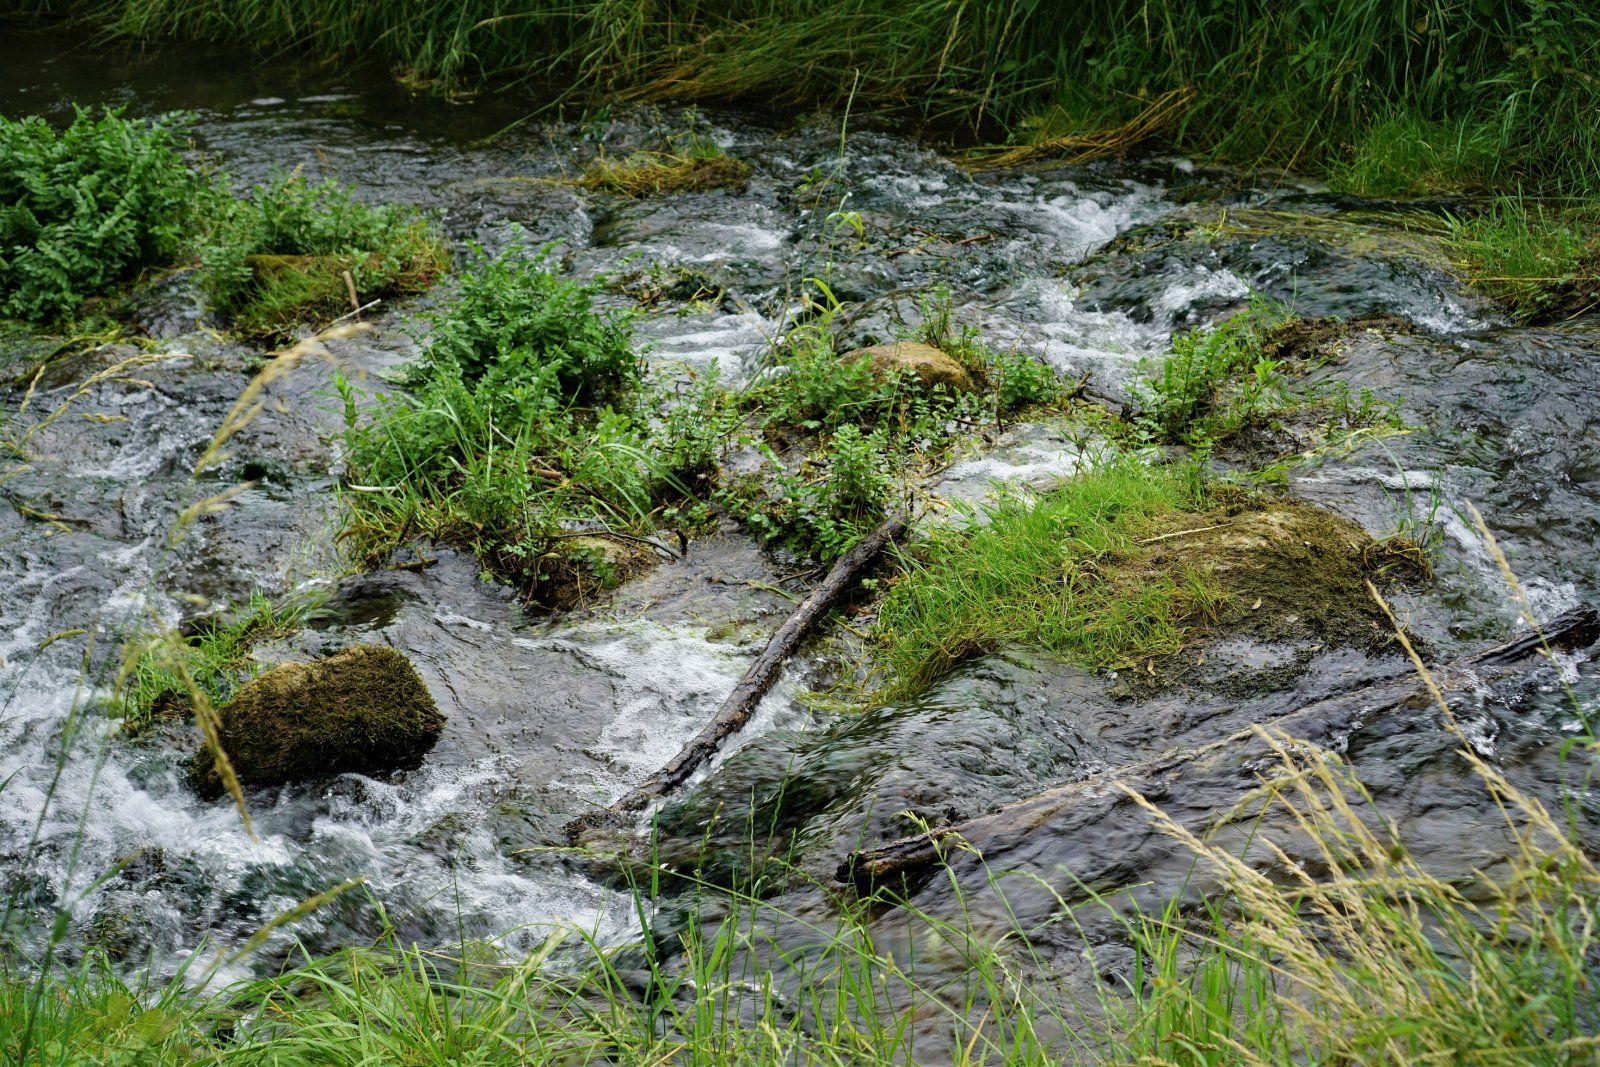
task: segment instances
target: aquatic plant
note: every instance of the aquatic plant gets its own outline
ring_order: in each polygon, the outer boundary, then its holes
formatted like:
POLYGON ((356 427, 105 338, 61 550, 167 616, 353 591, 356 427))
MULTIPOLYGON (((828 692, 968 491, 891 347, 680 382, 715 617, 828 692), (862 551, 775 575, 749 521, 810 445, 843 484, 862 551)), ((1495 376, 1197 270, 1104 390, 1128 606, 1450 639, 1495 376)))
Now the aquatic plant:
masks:
POLYGON ((1287 310, 1256 297, 1245 307, 1214 326, 1183 331, 1172 337, 1171 351, 1132 385, 1131 392, 1139 407, 1133 421, 1144 439, 1163 444, 1185 444, 1204 455, 1254 430, 1280 428, 1291 415, 1321 423, 1317 437, 1336 440, 1359 431, 1401 432, 1405 429, 1391 402, 1381 402, 1368 390, 1353 390, 1344 382, 1307 384, 1305 374, 1333 356, 1328 342, 1364 320, 1348 325, 1329 320, 1304 321, 1294 318, 1287 310))
POLYGON ((571 524, 644 531, 657 508, 692 496, 688 481, 702 481, 718 422, 693 427, 691 417, 655 416, 657 393, 643 394, 628 313, 594 308, 598 284, 583 284, 557 274, 548 250, 535 254, 516 246, 494 257, 479 253, 463 274, 459 296, 437 319, 432 342, 403 393, 381 396, 374 418, 361 418, 351 385, 341 377, 347 412, 346 442, 351 470, 345 493, 353 517, 345 534, 359 558, 370 563, 416 538, 464 545, 476 552, 486 567, 537 601, 558 595, 549 579, 580 558, 558 544, 571 524))
POLYGON ((1600 307, 1600 206, 1552 204, 1518 195, 1496 197, 1481 211, 1450 216, 1447 241, 1459 270, 1473 285, 1507 304, 1518 318, 1532 322, 1547 322, 1576 316, 1600 307))
POLYGON ((143 268, 171 264, 185 246, 189 229, 213 195, 207 177, 184 158, 181 115, 154 120, 127 118, 122 110, 93 111, 79 107, 72 122, 59 132, 41 117, 0 118, 0 315, 39 321, 55 320, 73 311, 86 298, 105 294, 143 268))
POLYGON ((766 476, 736 481, 719 499, 743 518, 749 529, 766 544, 780 546, 801 556, 828 564, 848 550, 886 516, 897 482, 890 472, 893 455, 888 432, 882 429, 864 435, 856 424, 843 425, 792 471, 768 448, 767 457, 772 471, 766 476))
POLYGON ((265 668, 250 654, 257 644, 297 632, 315 615, 326 596, 319 592, 303 592, 277 600, 257 591, 244 604, 192 625, 189 634, 179 634, 158 626, 150 633, 127 642, 117 688, 120 698, 116 711, 124 731, 134 735, 150 726, 156 718, 169 713, 185 714, 189 709, 191 687, 198 687, 212 704, 222 704, 242 685, 265 668))
POLYGON ((749 164, 726 154, 717 142, 705 136, 692 135, 673 138, 662 150, 636 152, 620 159, 600 155, 572 184, 627 197, 659 196, 663 194, 699 192, 722 187, 742 185, 752 172, 749 164))

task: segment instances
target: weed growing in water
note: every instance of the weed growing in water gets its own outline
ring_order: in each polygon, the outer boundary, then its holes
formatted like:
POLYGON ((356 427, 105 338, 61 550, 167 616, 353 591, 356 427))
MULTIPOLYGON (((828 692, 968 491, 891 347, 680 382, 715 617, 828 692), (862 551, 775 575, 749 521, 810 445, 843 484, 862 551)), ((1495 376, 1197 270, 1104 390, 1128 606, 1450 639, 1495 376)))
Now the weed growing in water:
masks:
POLYGON ((37 115, 13 121, 0 115, 0 315, 36 321, 53 321, 73 311, 84 299, 106 293, 142 268, 170 264, 185 246, 188 230, 216 194, 205 175, 183 158, 181 115, 150 121, 125 118, 120 109, 94 113, 80 107, 72 123, 59 132, 37 115))
POLYGON ((937 294, 925 304, 922 340, 955 361, 963 378, 959 387, 922 379, 909 367, 875 367, 870 354, 838 352, 836 319, 839 309, 824 283, 816 284, 828 302, 814 317, 793 327, 771 355, 776 375, 742 394, 739 404, 758 420, 772 473, 764 478, 744 478, 725 488, 721 500, 766 541, 825 562, 839 556, 883 517, 896 489, 895 471, 924 469, 948 453, 965 429, 992 423, 1019 408, 1056 401, 1062 394, 1058 377, 1048 365, 1019 353, 999 354, 983 345, 973 330, 952 327, 948 293, 937 294), (799 461, 786 464, 772 448, 792 443, 805 449, 799 461))
POLYGON ((1473 285, 1507 304, 1520 319, 1535 322, 1546 322, 1577 315, 1600 306, 1600 208, 1589 205, 1563 209, 1536 200, 1504 196, 1494 199, 1482 214, 1450 218, 1447 242, 1461 272, 1473 285))
POLYGON ((1315 412, 1321 416, 1323 436, 1334 438, 1364 429, 1404 429, 1393 405, 1378 401, 1368 389, 1353 390, 1344 382, 1308 386, 1296 379, 1311 367, 1284 350, 1296 321, 1286 311, 1258 299, 1245 309, 1211 328, 1193 330, 1174 336, 1171 354, 1131 389, 1140 407, 1135 424, 1145 439, 1164 444, 1186 444, 1204 455, 1248 430, 1272 428, 1291 412, 1315 412))
POLYGON ((742 185, 752 172, 749 163, 728 156, 710 137, 693 134, 673 139, 663 150, 636 152, 618 161, 601 155, 573 184, 626 197, 640 197, 703 191, 722 187, 742 185))
MULTIPOLYGON (((694 428, 692 415, 654 416, 655 393, 640 389, 640 364, 631 347, 630 317, 622 311, 598 311, 592 304, 598 287, 562 278, 550 269, 548 249, 534 256, 516 246, 495 257, 480 255, 462 280, 460 296, 439 319, 425 359, 412 371, 410 395, 382 398, 375 418, 362 422, 349 383, 340 383, 346 397, 346 441, 351 471, 346 494, 354 518, 347 532, 359 558, 372 562, 414 537, 461 544, 473 549, 488 568, 537 600, 547 595, 544 584, 562 548, 562 531, 575 524, 642 529, 661 505, 685 500, 711 460, 715 421, 694 428)), ((715 415, 715 406, 702 395, 700 412, 715 415)))
POLYGON ((257 591, 239 609, 185 637, 165 631, 129 644, 117 686, 123 732, 136 735, 167 713, 188 713, 193 683, 215 707, 227 701, 238 688, 265 668, 252 657, 252 650, 261 642, 290 635, 302 628, 321 604, 321 597, 301 594, 276 601, 257 591))
POLYGON ((249 337, 281 341, 297 326, 314 317, 332 318, 352 309, 352 299, 363 301, 395 294, 418 292, 430 286, 445 269, 448 253, 430 224, 413 211, 396 205, 371 206, 356 198, 349 187, 332 180, 314 183, 292 171, 253 188, 248 200, 233 201, 223 209, 201 250, 204 284, 212 305, 238 332, 249 337))
POLYGON ((743 514, 748 527, 764 541, 825 563, 843 554, 884 518, 897 485, 890 473, 891 454, 889 434, 882 429, 866 435, 854 424, 843 424, 826 443, 791 472, 769 449, 767 455, 775 472, 765 484, 742 483, 723 498, 743 514))
POLYGON ((1023 643, 1065 655, 1091 666, 1108 666, 1177 650, 1189 623, 1219 595, 1204 572, 1156 574, 1150 582, 1120 586, 1106 580, 1109 567, 1137 553, 1137 540, 1164 520, 1205 506, 1194 479, 1124 458, 1110 458, 1035 503, 1011 496, 992 506, 970 530, 941 530, 914 551, 902 553, 905 574, 894 583, 879 610, 876 659, 888 676, 878 691, 881 700, 914 694, 959 662, 1007 643, 1023 643))

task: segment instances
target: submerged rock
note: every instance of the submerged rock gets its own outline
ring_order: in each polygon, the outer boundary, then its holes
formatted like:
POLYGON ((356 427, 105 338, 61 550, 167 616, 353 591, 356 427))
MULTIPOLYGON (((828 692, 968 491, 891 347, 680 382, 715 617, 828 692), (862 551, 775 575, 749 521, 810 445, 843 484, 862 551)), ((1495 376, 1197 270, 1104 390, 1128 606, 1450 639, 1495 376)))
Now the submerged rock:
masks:
MULTIPOLYGON (((446 721, 409 659, 391 647, 360 644, 310 663, 282 664, 250 682, 219 710, 221 743, 239 779, 246 784, 267 785, 341 772, 382 773, 415 763, 436 741, 446 721)), ((194 759, 194 780, 200 792, 214 796, 222 787, 211 752, 203 748, 194 759)))
POLYGON ((971 392, 976 388, 970 373, 955 359, 938 349, 920 342, 898 341, 848 352, 843 358, 847 361, 869 358, 872 372, 879 377, 886 377, 899 371, 908 371, 916 375, 923 387, 930 389, 940 384, 949 392, 971 392))

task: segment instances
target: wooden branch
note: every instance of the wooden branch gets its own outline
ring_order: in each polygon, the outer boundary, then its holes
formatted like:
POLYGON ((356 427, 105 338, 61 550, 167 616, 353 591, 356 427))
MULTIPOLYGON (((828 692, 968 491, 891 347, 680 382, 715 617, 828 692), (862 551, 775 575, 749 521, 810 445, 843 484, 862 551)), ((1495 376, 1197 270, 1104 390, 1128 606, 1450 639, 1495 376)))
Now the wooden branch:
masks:
MULTIPOLYGON (((935 865, 961 845, 977 850, 988 860, 1025 843, 1028 837, 1077 804, 1113 806, 1125 799, 1112 783, 1139 782, 1144 790, 1159 789, 1161 782, 1193 775, 1237 776, 1242 790, 1253 786, 1261 750, 1251 743, 1254 727, 1209 744, 1166 754, 1050 789, 976 818, 851 853, 835 872, 838 881, 864 888, 898 878, 911 877, 935 865)), ((1295 739, 1318 745, 1339 745, 1358 728, 1426 691, 1420 679, 1408 672, 1403 676, 1316 701, 1272 721, 1274 729, 1295 739)), ((1436 670, 1439 681, 1509 671, 1544 649, 1584 648, 1600 637, 1600 616, 1593 607, 1582 606, 1556 617, 1540 633, 1529 633, 1436 670)))
POLYGON ((709 723, 654 775, 613 803, 610 807, 573 820, 567 827, 568 836, 574 838, 610 814, 640 811, 682 783, 719 749, 723 741, 748 721, 759 702, 775 682, 785 661, 815 624, 889 544, 905 532, 908 521, 903 513, 889 518, 844 554, 769 640, 768 645, 729 694, 709 723))

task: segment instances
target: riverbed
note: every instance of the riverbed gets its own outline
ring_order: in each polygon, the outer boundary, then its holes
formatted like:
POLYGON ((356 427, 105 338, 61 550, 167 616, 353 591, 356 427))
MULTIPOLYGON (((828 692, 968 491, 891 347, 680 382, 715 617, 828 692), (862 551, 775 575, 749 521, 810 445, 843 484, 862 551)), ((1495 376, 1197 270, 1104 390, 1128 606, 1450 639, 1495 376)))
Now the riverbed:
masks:
MULTIPOLYGON (((341 559, 335 368, 377 393, 425 343, 428 312, 450 289, 368 313, 370 327, 271 383, 262 413, 230 442, 227 460, 196 479, 190 474, 261 359, 214 329, 181 277, 153 284, 136 299, 135 319, 156 345, 89 350, 4 391, 7 420, 27 426, 69 401, 0 485, 0 794, 0 868, 18 941, 37 950, 57 909, 72 913, 67 957, 95 944, 169 974, 197 949, 234 945, 302 899, 358 876, 366 887, 309 914, 227 973, 274 967, 296 939, 315 951, 369 942, 392 931, 424 943, 483 941, 513 955, 567 925, 619 944, 637 935, 633 897, 603 867, 562 850, 566 822, 635 787, 692 736, 781 622, 805 585, 730 522, 600 603, 561 617, 533 614, 462 553, 428 549, 424 565, 359 573, 341 559), (421 767, 382 780, 356 775, 251 791, 252 838, 229 801, 201 801, 184 782, 188 735, 125 740, 96 704, 113 683, 119 640, 153 618, 170 627, 251 595, 322 589, 328 603, 301 633, 260 650, 268 660, 302 658, 358 641, 390 643, 413 658, 449 723, 421 767), (174 534, 185 508, 225 493, 228 502, 174 534)), ((178 55, 108 54, 57 33, 0 34, 0 114, 68 116, 71 103, 190 113, 194 155, 246 185, 287 170, 352 182, 363 196, 434 212, 456 251, 556 242, 562 265, 580 278, 693 277, 694 299, 652 298, 635 331, 655 373, 751 381, 809 278, 823 278, 844 306, 848 342, 871 345, 915 325, 922 296, 946 285, 957 317, 993 344, 1039 356, 1114 410, 1176 331, 1214 323, 1260 293, 1309 318, 1382 315, 1400 327, 1355 332, 1317 375, 1393 401, 1410 429, 1283 463, 1280 489, 1353 519, 1374 535, 1427 529, 1441 545, 1433 580, 1394 598, 1431 660, 1444 663, 1514 634, 1523 609, 1467 514, 1475 503, 1504 549, 1538 620, 1600 599, 1600 320, 1522 327, 1460 285, 1429 240, 1448 204, 1355 201, 1278 174, 1249 174, 1158 157, 1024 171, 972 171, 933 141, 884 118, 712 108, 550 108, 528 91, 455 102, 404 94, 381 72, 350 74, 193 47, 178 55), (744 187, 628 201, 552 181, 690 129, 754 168, 744 187)), ((1183 683, 1153 693, 1030 654, 1003 651, 962 669, 919 700, 858 713, 814 699, 860 650, 838 633, 812 643, 713 767, 659 812, 664 854, 727 863, 755 836, 782 840, 786 863, 809 877, 778 885, 771 904, 794 922, 781 936, 798 953, 835 906, 834 872, 848 852, 1078 782, 1085 792, 1040 832, 911 889, 918 909, 955 915, 991 942, 1022 926, 1054 968, 1082 969, 1082 939, 1114 936, 1060 920, 1086 886, 1151 902, 1189 892, 1185 857, 1136 806, 1103 800, 1110 782, 1306 705, 1410 670, 1400 653, 1223 643, 1183 683), (1275 688, 1238 684, 1279 668, 1297 666, 1275 688)), ((1425 702, 1416 702, 1324 738, 1353 764, 1419 860, 1456 879, 1497 863, 1496 810, 1425 702)), ((1552 807, 1562 800, 1580 841, 1600 849, 1590 769, 1563 748, 1600 709, 1596 672, 1582 651, 1500 681, 1462 679, 1455 712, 1479 754, 1552 807)), ((1085 442, 1057 420, 979 431, 929 492, 946 501, 980 502, 1001 486, 1040 491, 1077 470, 1085 442)), ((1163 778, 1154 800, 1185 819, 1229 808, 1240 798, 1235 776, 1200 772, 1163 778)), ((887 949, 911 953, 915 937, 902 909, 874 920, 887 949)), ((8 380, 33 341, 10 337, 0 359, 8 380)), ((606 299, 632 308, 640 287, 618 284, 606 299)))

